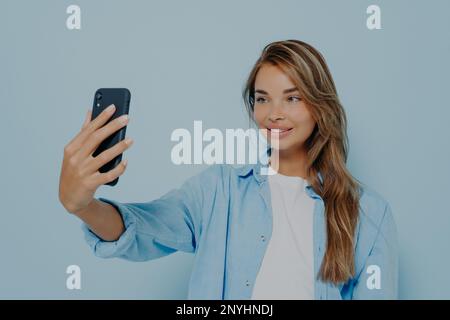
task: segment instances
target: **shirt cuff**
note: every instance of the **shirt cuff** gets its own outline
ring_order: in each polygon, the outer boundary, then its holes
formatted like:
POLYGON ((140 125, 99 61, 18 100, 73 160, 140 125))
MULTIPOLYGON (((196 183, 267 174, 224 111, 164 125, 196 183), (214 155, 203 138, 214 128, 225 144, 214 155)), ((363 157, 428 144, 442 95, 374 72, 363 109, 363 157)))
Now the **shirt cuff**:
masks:
POLYGON ((136 237, 136 219, 132 212, 123 204, 117 201, 112 200, 100 197, 99 200, 112 205, 117 209, 121 216, 124 223, 125 229, 121 236, 116 241, 106 241, 97 236, 94 232, 90 230, 87 224, 83 222, 81 226, 85 236, 85 239, 95 256, 105 258, 119 257, 127 252, 127 250, 133 243, 136 237))

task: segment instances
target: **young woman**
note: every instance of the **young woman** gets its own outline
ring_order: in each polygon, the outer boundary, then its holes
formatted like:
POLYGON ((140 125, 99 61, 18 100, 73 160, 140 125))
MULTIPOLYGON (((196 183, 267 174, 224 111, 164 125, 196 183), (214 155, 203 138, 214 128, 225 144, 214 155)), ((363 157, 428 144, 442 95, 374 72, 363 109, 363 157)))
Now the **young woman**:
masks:
POLYGON ((277 173, 273 175, 261 175, 261 164, 249 164, 238 168, 228 165, 213 165, 185 181, 181 186, 152 201, 141 203, 124 203, 104 198, 94 198, 95 191, 101 185, 123 174, 126 162, 107 173, 100 173, 97 169, 128 148, 131 143, 122 142, 94 158, 91 154, 105 138, 126 124, 127 120, 116 120, 102 127, 113 113, 106 111, 89 123, 88 115, 81 131, 65 148, 59 191, 60 201, 68 211, 82 219, 86 238, 95 255, 105 258, 116 257, 137 261, 155 259, 180 250, 196 254, 189 289, 189 299, 392 299, 397 297, 397 282, 398 266, 396 229, 390 206, 378 193, 354 179, 346 167, 347 152, 346 118, 331 75, 322 55, 310 45, 296 39, 267 44, 251 71, 243 93, 249 115, 270 141, 278 141, 269 147, 270 165, 277 173))

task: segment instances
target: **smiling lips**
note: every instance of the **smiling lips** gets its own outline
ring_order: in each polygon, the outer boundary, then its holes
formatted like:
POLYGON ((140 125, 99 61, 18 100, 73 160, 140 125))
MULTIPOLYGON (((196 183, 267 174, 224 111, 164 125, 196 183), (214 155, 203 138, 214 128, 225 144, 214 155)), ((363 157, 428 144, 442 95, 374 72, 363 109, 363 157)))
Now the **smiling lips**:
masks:
POLYGON ((288 128, 284 129, 278 128, 267 128, 269 131, 269 135, 272 136, 272 132, 275 138, 280 138, 280 139, 288 135, 289 135, 293 128, 288 128))
POLYGON ((271 129, 269 128, 270 131, 275 132, 279 132, 279 133, 291 130, 293 128, 285 129, 275 128, 271 129))

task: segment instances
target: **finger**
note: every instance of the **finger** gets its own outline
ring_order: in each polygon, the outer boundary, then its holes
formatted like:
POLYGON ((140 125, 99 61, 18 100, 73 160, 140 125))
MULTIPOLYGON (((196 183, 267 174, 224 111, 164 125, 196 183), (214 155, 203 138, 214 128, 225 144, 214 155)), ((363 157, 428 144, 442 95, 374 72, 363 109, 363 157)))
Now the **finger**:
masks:
POLYGON ((115 168, 109 171, 104 173, 100 173, 98 170, 96 174, 94 174, 94 183, 98 186, 105 184, 112 181, 123 174, 126 168, 127 164, 128 161, 125 159, 120 162, 115 168))
POLYGON ((133 141, 131 138, 126 138, 126 139, 116 144, 112 147, 104 151, 95 157, 89 157, 85 166, 87 174, 91 174, 97 171, 101 167, 115 158, 126 150, 132 145, 133 141))
POLYGON ((123 127, 128 123, 128 115, 123 115, 120 117, 115 119, 109 123, 105 126, 99 129, 92 133, 82 146, 77 153, 76 157, 80 157, 80 159, 85 159, 88 155, 92 155, 97 148, 104 140, 123 127))
POLYGON ((114 113, 115 109, 115 105, 111 105, 104 110, 94 119, 87 124, 86 127, 82 128, 80 132, 68 143, 67 147, 74 152, 78 151, 81 147, 85 141, 87 137, 99 127, 103 126, 114 113))
POLYGON ((85 118, 84 122, 82 126, 82 130, 83 129, 88 125, 91 120, 91 114, 92 114, 91 110, 88 110, 88 111, 85 118))

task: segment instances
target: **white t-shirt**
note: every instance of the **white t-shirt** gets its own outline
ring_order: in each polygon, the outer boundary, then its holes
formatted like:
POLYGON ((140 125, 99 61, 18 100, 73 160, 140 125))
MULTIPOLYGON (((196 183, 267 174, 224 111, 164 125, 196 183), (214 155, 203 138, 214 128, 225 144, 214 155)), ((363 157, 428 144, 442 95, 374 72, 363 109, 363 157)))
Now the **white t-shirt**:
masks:
POLYGON ((252 299, 296 299, 301 300, 314 299, 314 270, 313 247, 313 220, 314 200, 307 195, 305 189, 308 183, 305 179, 278 174, 268 176, 273 211, 273 224, 272 235, 254 286, 252 295, 252 299))

